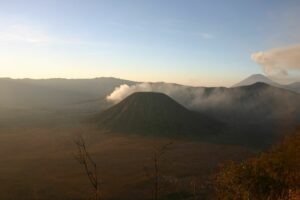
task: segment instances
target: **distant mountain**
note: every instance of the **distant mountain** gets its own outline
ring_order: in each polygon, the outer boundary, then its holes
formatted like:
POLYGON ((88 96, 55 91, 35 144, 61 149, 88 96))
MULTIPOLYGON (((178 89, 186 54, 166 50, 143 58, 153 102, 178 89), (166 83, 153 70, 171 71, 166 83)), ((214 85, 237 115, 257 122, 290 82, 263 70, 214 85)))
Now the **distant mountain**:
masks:
MULTIPOLYGON (((0 127, 8 123, 14 123, 18 121, 25 121, 29 124, 37 119, 48 122, 57 121, 63 123, 74 120, 83 120, 108 108, 105 112, 97 116, 98 124, 109 130, 123 130, 141 132, 174 133, 179 134, 183 132, 198 133, 220 132, 216 128, 222 128, 221 123, 231 130, 223 136, 230 142, 235 140, 239 142, 243 140, 247 143, 252 139, 255 144, 261 141, 269 141, 274 133, 279 132, 281 128, 286 130, 300 124, 300 94, 291 91, 296 91, 300 83, 294 83, 286 86, 293 89, 288 90, 282 86, 273 86, 260 82, 249 85, 229 88, 221 87, 192 87, 167 83, 149 83, 146 91, 150 91, 167 94, 147 93, 138 93, 110 108, 112 104, 106 101, 106 96, 113 92, 115 88, 123 84, 135 86, 136 82, 113 78, 77 79, 46 79, 42 80, 26 79, 0 79, 0 110, 2 114, 0 118, 0 127), (235 136, 229 138, 230 134, 235 136)), ((258 80, 267 80, 260 76, 253 76, 258 80)))
POLYGON ((98 115, 95 119, 101 128, 110 131, 141 133, 139 134, 148 133, 160 135, 165 134, 173 135, 188 134, 196 134, 203 135, 214 132, 222 124, 210 117, 191 111, 187 109, 165 94, 150 92, 138 92, 129 96, 119 103, 98 115))
POLYGON ((220 142, 265 147, 272 143, 277 138, 279 133, 286 132, 300 124, 300 95, 285 89, 274 87, 264 83, 259 82, 252 85, 232 88, 213 88, 191 87, 161 83, 153 83, 152 88, 159 90, 162 87, 168 88, 169 96, 160 93, 150 92, 140 92, 132 94, 119 103, 96 116, 94 119, 100 128, 114 132, 131 132, 143 134, 152 133, 150 134, 165 135, 171 134, 180 135, 189 135, 187 134, 213 136, 208 139, 220 142), (208 133, 218 133, 216 138, 214 134, 208 133))
POLYGON ((266 83, 266 84, 281 88, 287 89, 294 92, 300 93, 300 82, 296 82, 291 84, 283 85, 285 84, 280 84, 261 74, 255 74, 250 76, 236 84, 231 87, 235 87, 246 86, 251 85, 258 82, 266 83))
POLYGON ((290 130, 300 125, 300 94, 295 93, 285 89, 274 87, 264 83, 256 83, 252 85, 232 88, 214 88, 206 89, 210 103, 201 104, 195 109, 208 114, 224 123, 229 127, 229 131, 224 135, 224 141, 254 146, 266 147, 273 143, 278 137, 281 137, 280 134, 289 133, 290 130), (217 96, 212 94, 215 93, 220 94, 217 96), (216 102, 213 101, 217 98, 216 102))
POLYGON ((286 116, 295 117, 300 114, 300 94, 295 93, 283 88, 275 87, 262 82, 258 82, 251 85, 230 88, 220 87, 192 87, 166 83, 152 83, 147 87, 147 91, 150 87, 152 91, 158 92, 166 94, 182 105, 190 110, 204 112, 210 115, 213 114, 224 121, 239 121, 243 120, 246 122, 258 122, 267 119, 286 119, 286 116))
POLYGON ((276 119, 285 120, 289 121, 295 119, 300 119, 300 95, 289 91, 285 89, 271 86, 265 83, 258 82, 252 85, 232 88, 229 88, 223 91, 223 95, 226 96, 226 104, 215 105, 214 112, 227 113, 227 115, 224 119, 234 118, 238 120, 247 119, 247 122, 255 122, 264 121, 268 119, 276 119))
POLYGON ((281 85, 273 81, 267 77, 261 74, 256 74, 252 75, 243 80, 238 83, 237 83, 231 87, 237 87, 251 85, 255 83, 260 82, 275 86, 277 86, 281 85))
POLYGON ((292 84, 285 85, 285 88, 289 89, 298 93, 300 93, 300 82, 296 82, 294 83, 290 83, 292 84))
POLYGON ((107 107, 105 97, 113 91, 115 87, 125 84, 131 85, 136 83, 136 82, 114 78, 104 77, 103 78, 85 79, 20 79, 0 78, 0 107, 13 108, 47 109, 51 109, 55 108, 60 109, 64 109, 72 107, 87 109, 91 105, 91 109, 107 107))

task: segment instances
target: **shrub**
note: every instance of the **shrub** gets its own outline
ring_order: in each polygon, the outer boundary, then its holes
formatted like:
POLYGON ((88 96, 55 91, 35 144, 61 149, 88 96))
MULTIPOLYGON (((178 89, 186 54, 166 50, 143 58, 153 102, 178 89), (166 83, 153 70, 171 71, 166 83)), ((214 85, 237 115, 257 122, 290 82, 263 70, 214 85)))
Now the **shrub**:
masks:
POLYGON ((279 199, 281 200, 290 199, 291 195, 300 188, 300 131, 298 131, 292 135, 286 138, 281 144, 277 145, 267 152, 261 154, 256 157, 238 164, 233 162, 230 162, 222 166, 220 171, 215 176, 214 182, 217 198, 224 200, 233 200, 237 199, 242 200, 247 200, 251 199, 260 200, 270 200, 279 199))

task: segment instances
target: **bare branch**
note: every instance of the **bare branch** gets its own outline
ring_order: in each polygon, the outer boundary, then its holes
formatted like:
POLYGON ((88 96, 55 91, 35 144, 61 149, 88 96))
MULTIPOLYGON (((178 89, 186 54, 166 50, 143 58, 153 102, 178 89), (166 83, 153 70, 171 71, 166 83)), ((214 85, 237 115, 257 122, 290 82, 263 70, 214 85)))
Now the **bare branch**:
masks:
POLYGON ((99 185, 97 173, 97 166, 93 159, 91 157, 88 151, 87 151, 85 142, 83 137, 81 136, 83 135, 79 135, 78 137, 74 139, 74 142, 77 147, 77 152, 78 153, 74 154, 74 158, 79 162, 79 164, 83 165, 86 173, 90 182, 93 187, 94 191, 94 193, 93 197, 90 198, 93 199, 98 200, 100 199, 99 194, 99 185))

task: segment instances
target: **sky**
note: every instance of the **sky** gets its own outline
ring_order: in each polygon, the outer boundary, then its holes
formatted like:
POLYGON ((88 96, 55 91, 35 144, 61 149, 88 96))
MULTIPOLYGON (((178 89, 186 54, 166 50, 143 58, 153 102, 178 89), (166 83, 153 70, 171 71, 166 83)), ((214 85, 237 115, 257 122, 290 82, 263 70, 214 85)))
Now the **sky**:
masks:
POLYGON ((296 46, 300 44, 300 0, 294 0, 157 0, 25 0, 0 0, 0 77, 23 78, 76 78, 115 77, 139 81, 160 81, 199 86, 229 86, 252 74, 262 73, 269 75, 270 70, 276 74, 273 76, 292 81, 299 79, 299 63, 295 61, 291 67, 287 66, 292 63, 281 62, 286 58, 291 59, 287 54, 279 54, 285 56, 276 65, 269 67, 275 62, 268 62, 272 56, 271 52, 285 51, 288 47, 293 47, 293 55, 298 55, 300 49, 296 46))

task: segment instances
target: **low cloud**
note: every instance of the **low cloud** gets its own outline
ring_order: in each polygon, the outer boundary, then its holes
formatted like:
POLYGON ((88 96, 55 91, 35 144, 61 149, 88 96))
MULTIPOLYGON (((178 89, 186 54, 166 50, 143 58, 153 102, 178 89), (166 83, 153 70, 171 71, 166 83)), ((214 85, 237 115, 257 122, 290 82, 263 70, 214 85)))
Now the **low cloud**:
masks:
POLYGON ((252 54, 251 57, 254 61, 262 66, 265 73, 266 74, 270 76, 286 76, 289 74, 289 70, 300 70, 300 43, 299 45, 289 46, 288 47, 276 48, 266 51, 257 52, 252 54))

